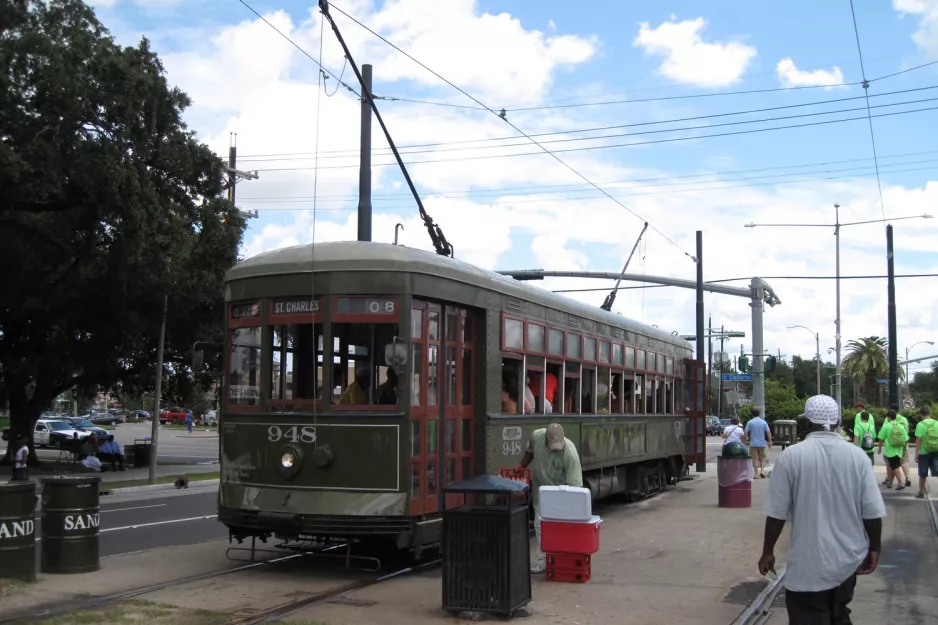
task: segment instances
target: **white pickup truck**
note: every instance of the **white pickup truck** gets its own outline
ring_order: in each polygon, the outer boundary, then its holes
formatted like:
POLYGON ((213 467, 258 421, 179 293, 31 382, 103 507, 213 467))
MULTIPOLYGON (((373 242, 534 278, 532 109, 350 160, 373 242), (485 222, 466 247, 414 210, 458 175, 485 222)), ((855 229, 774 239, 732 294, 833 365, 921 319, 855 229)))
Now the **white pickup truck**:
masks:
POLYGON ((76 433, 79 440, 83 440, 92 435, 91 432, 77 430, 69 423, 65 421, 53 419, 39 419, 35 426, 33 441, 37 447, 57 446, 60 439, 73 438, 76 433))

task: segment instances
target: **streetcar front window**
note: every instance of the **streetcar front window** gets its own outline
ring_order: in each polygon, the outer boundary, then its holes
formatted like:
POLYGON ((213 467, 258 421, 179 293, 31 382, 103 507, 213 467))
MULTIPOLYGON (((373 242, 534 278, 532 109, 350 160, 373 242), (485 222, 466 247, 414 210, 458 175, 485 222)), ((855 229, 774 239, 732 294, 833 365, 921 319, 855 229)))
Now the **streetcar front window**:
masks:
POLYGON ((229 393, 228 404, 232 405, 253 406, 258 404, 259 398, 260 364, 261 354, 261 327, 247 327, 230 330, 230 351, 228 385, 229 393))
POLYGON ((321 399, 323 378, 323 324, 286 324, 274 326, 271 334, 272 344, 270 367, 271 387, 270 396, 271 400, 321 399))
POLYGON ((397 323, 336 323, 332 325, 333 331, 333 385, 332 402, 339 405, 374 405, 397 406, 399 374, 407 357, 406 350, 398 337, 399 328, 397 323))

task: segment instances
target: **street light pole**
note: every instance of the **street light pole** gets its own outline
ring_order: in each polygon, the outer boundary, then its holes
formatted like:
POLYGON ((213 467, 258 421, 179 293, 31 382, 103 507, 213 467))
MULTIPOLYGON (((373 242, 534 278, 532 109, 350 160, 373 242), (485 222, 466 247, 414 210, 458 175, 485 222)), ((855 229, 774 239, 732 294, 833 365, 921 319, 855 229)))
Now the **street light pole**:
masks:
POLYGON ((800 328, 808 331, 816 338, 816 390, 817 394, 821 394, 821 364, 819 344, 819 333, 816 333, 808 327, 800 325, 788 325, 788 329, 800 328))
POLYGON ((920 341, 910 346, 905 349, 906 357, 906 361, 905 365, 906 369, 906 395, 910 397, 910 388, 909 365, 909 354, 912 348, 920 344, 924 344, 933 345, 936 343, 933 341, 920 341))

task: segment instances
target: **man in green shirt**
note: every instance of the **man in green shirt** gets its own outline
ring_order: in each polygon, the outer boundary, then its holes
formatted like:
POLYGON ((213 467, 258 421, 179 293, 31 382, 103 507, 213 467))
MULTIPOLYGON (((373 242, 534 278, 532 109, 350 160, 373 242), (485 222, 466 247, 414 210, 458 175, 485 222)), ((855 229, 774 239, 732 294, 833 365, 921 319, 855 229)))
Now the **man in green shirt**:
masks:
POLYGON ((855 443, 858 447, 868 455, 871 464, 875 465, 874 459, 875 445, 877 434, 874 417, 864 410, 856 417, 853 432, 855 443))
POLYGON ((918 466, 919 484, 919 491, 915 498, 924 499, 926 481, 930 470, 932 477, 938 477, 938 421, 931 416, 931 410, 927 405, 920 408, 921 419, 916 427, 915 434, 916 441, 915 446, 915 459, 918 466))
POLYGON ((896 490, 902 490, 906 487, 904 475, 901 465, 901 457, 904 449, 909 439, 908 433, 896 419, 896 412, 891 410, 886 414, 886 419, 879 433, 879 440, 878 453, 884 455, 887 463, 887 476, 885 485, 891 489, 893 476, 897 478, 897 485, 896 490), (885 454, 883 450, 885 445, 885 454))
POLYGON ((540 486, 561 485, 583 487, 581 464, 575 445, 565 437, 562 425, 552 422, 547 428, 538 429, 533 432, 520 466, 525 468, 531 465, 531 484, 535 514, 535 526, 537 542, 537 562, 531 570, 532 573, 542 573, 546 568, 546 555, 541 548, 541 520, 539 506, 539 490, 540 486))
MULTIPOLYGON (((906 445, 901 456, 901 465, 906 479, 905 486, 910 488, 911 484, 908 456, 908 446, 906 445)), ((898 404, 890 404, 890 410, 896 411, 896 421, 903 426, 907 433, 911 433, 909 421, 906 417, 899 413, 899 409, 898 404)))

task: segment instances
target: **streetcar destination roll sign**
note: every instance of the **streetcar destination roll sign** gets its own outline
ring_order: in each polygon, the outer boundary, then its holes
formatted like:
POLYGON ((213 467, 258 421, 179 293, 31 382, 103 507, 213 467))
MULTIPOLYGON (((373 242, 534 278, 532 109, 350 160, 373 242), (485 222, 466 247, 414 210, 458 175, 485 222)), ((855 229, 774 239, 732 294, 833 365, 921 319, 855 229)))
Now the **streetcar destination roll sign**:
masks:
POLYGON ((283 300, 274 302, 272 313, 274 315, 288 315, 320 312, 320 303, 319 299, 313 299, 306 298, 300 299, 283 300))

